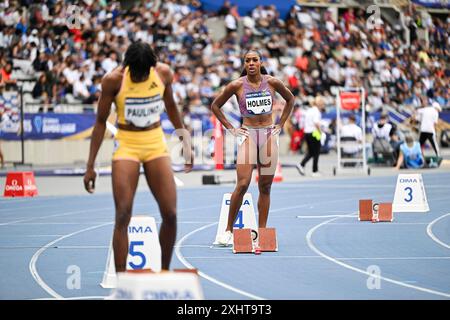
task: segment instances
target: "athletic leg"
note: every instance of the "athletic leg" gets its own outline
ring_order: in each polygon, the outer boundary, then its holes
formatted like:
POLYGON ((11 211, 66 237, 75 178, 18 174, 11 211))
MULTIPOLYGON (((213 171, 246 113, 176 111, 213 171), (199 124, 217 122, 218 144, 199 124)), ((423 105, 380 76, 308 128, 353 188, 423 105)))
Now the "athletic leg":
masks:
POLYGON ((176 192, 176 188, 170 157, 163 156, 144 163, 144 169, 147 182, 158 204, 162 219, 159 236, 162 253, 162 270, 169 270, 173 249, 176 239, 177 227, 176 200, 177 202, 176 192))
POLYGON ((272 136, 271 131, 269 131, 266 141, 261 147, 259 151, 259 156, 260 162, 258 165, 259 178, 258 185, 259 190, 258 205, 258 226, 261 228, 265 228, 267 223, 270 205, 270 193, 272 184, 278 161, 278 136, 272 136))
POLYGON ((139 162, 128 160, 117 160, 112 162, 112 177, 113 193, 115 205, 115 223, 113 237, 113 246, 115 262, 116 272, 122 272, 126 270, 126 261, 128 253, 128 234, 127 229, 131 218, 133 201, 139 177, 139 162))
POLYGON ((237 171, 237 183, 235 189, 232 194, 230 202, 228 221, 226 231, 233 231, 233 225, 239 210, 242 204, 243 198, 248 189, 251 179, 254 166, 256 163, 256 146, 252 138, 254 134, 250 134, 245 140, 238 148, 236 171, 237 171))

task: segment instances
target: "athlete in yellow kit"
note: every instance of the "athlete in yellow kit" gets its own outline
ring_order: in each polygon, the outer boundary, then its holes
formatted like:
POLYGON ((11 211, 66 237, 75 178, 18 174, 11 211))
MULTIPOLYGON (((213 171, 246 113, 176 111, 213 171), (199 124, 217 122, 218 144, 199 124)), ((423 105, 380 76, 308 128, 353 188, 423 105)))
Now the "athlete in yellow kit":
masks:
POLYGON ((185 173, 192 170, 192 159, 189 134, 184 131, 182 121, 174 100, 171 86, 173 75, 168 65, 158 62, 155 54, 148 44, 141 42, 134 42, 126 51, 123 65, 104 76, 102 83, 102 90, 98 105, 97 119, 93 130, 84 182, 86 190, 90 193, 94 192, 96 175, 94 168, 95 159, 104 137, 107 119, 113 102, 116 106, 118 131, 115 138, 115 148, 112 158, 112 179, 115 208, 115 224, 113 238, 113 244, 116 272, 125 272, 128 252, 128 236, 127 229, 131 218, 133 201, 140 173, 140 166, 142 162, 148 185, 158 203, 162 218, 159 237, 162 251, 162 269, 168 271, 176 237, 176 189, 169 155, 160 122, 160 114, 166 109, 169 118, 177 131, 183 138, 183 148, 186 162, 185 173))

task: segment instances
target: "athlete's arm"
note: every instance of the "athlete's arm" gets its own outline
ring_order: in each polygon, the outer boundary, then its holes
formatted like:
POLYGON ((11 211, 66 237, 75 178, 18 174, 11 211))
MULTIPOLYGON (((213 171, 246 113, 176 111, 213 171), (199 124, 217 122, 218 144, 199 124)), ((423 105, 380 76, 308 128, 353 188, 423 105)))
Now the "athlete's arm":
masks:
POLYGON ((402 151, 400 151, 399 154, 396 166, 395 165, 395 170, 399 170, 400 169, 402 165, 404 160, 404 156, 402 151))
POLYGON ((95 182, 96 174, 94 170, 94 165, 97 154, 103 140, 106 128, 106 122, 109 115, 111 107, 117 92, 118 83, 120 86, 120 80, 112 73, 111 73, 104 76, 102 80, 102 88, 99 99, 96 120, 92 134, 89 155, 84 181, 85 188, 89 193, 93 193, 95 188, 95 182))
POLYGON ((166 111, 169 119, 173 125, 179 138, 183 141, 183 153, 185 160, 185 171, 186 173, 191 171, 193 166, 193 153, 192 149, 191 137, 189 131, 185 129, 182 121, 180 113, 176 105, 173 95, 172 85, 173 79, 173 74, 168 65, 160 63, 158 63, 156 68, 159 76, 160 76, 162 81, 164 82, 165 88, 163 99, 165 104, 166 111))
POLYGON ((218 95, 214 100, 211 105, 211 109, 214 114, 217 118, 223 125, 225 128, 230 130, 234 128, 230 122, 227 119, 224 114, 221 110, 221 107, 230 99, 232 95, 236 93, 240 86, 240 82, 238 80, 234 80, 227 85, 222 89, 218 95))
POLYGON ((273 77, 271 78, 270 78, 268 82, 283 98, 286 102, 282 115, 278 124, 281 128, 283 128, 285 123, 289 117, 293 109, 295 98, 291 91, 278 79, 273 77))

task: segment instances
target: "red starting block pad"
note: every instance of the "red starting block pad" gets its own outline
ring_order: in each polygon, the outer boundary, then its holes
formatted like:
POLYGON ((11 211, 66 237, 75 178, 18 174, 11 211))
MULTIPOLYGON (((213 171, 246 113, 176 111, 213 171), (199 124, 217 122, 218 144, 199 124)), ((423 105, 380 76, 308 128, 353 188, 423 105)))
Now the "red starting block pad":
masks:
POLYGON ((278 251, 277 239, 276 234, 276 229, 274 228, 259 228, 258 231, 259 235, 258 236, 258 244, 261 252, 274 252, 278 251))
POLYGON ((251 229, 247 228, 243 228, 245 229, 234 229, 233 232, 233 253, 253 253, 254 251, 252 238, 251 229))
POLYGON ((372 221, 373 212, 372 203, 372 199, 362 199, 364 200, 359 200, 359 213, 358 220, 361 221, 372 221))
POLYGON ((5 187, 4 192, 4 197, 30 197, 38 195, 34 174, 33 172, 9 172, 7 175, 5 187))
POLYGON ((379 204, 378 221, 383 222, 392 222, 393 220, 392 203, 381 203, 379 204))

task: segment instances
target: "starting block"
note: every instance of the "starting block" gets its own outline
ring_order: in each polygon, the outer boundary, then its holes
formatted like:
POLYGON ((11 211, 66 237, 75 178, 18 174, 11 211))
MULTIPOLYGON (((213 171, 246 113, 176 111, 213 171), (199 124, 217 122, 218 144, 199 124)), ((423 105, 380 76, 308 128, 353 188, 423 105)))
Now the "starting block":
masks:
POLYGON ((259 228, 258 231, 259 235, 258 236, 258 244, 261 251, 262 252, 274 252, 278 251, 277 239, 276 234, 276 229, 274 228, 259 228))
POLYGON ((253 253, 254 251, 252 235, 252 230, 248 228, 243 228, 245 229, 234 229, 233 232, 233 253, 253 253))
POLYGON ((361 221, 384 222, 393 222, 392 203, 375 203, 370 199, 365 199, 363 200, 359 200, 359 215, 358 220, 361 221))
POLYGON ((252 253, 259 254, 262 252, 274 252, 278 251, 276 232, 276 228, 259 228, 257 234, 254 230, 246 228, 248 229, 235 229, 233 232, 233 253, 252 253))
POLYGON ((373 212, 372 209, 372 200, 370 199, 362 199, 364 200, 359 200, 359 213, 358 220, 361 221, 372 221, 373 212))
POLYGON ((392 222, 393 220, 393 214, 392 207, 392 203, 381 203, 379 204, 378 221, 383 222, 392 222))

